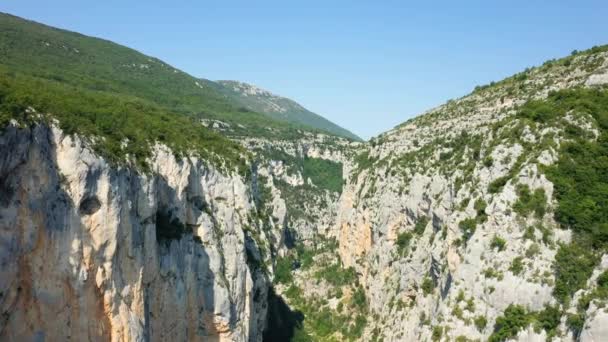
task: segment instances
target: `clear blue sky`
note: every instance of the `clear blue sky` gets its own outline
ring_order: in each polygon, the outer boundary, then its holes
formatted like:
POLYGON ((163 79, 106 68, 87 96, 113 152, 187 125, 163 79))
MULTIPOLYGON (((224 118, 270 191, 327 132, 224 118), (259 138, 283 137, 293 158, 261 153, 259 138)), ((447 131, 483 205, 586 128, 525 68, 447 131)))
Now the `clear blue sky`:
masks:
POLYGON ((574 49, 582 49, 608 43, 608 1, 505 1, 498 4, 494 1, 417 1, 415 5, 401 1, 312 1, 243 1, 159 1, 5 0, 0 5, 0 10, 55 26, 109 39, 161 59, 195 76, 211 79, 231 79, 249 82, 295 100, 314 111, 366 138, 376 135, 417 114, 449 99, 467 94, 476 85, 498 80, 548 59, 569 54, 574 49))

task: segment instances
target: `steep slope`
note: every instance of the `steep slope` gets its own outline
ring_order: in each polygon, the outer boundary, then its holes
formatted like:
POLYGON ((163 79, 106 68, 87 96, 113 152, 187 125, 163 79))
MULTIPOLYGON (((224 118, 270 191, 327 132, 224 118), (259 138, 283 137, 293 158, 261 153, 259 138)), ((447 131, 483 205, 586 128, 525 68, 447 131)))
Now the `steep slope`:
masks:
POLYGON ((450 102, 402 125, 364 145, 351 146, 343 161, 345 183, 334 219, 323 215, 315 220, 333 223, 333 227, 302 235, 277 260, 274 279, 276 289, 293 308, 302 312, 304 319, 294 332, 296 340, 379 340, 400 341, 423 340, 570 340, 599 341, 608 335, 604 327, 608 316, 604 310, 606 299, 606 206, 608 202, 605 146, 608 109, 608 47, 599 47, 525 71, 501 82, 477 88, 473 94, 450 102))
POLYGON ((345 129, 335 124, 321 116, 308 110, 294 101, 274 94, 268 91, 246 83, 235 81, 216 81, 224 87, 219 90, 248 109, 255 112, 266 114, 278 120, 310 126, 336 135, 341 136, 360 141, 359 137, 345 129))
POLYGON ((111 43, 2 15, 0 80, 0 255, 3 265, 0 286, 0 339, 31 340, 38 338, 92 340, 203 340, 258 341, 276 336, 293 336, 295 321, 275 331, 275 319, 283 320, 290 310, 272 290, 271 282, 278 256, 285 254, 296 238, 303 240, 330 228, 342 186, 343 164, 355 142, 300 126, 288 125, 239 108, 217 96, 188 88, 188 77, 162 63, 111 43), (188 114, 200 104, 214 113, 188 114), (137 68, 119 63, 128 60, 146 65, 137 68), (164 88, 166 82, 184 89, 164 88), (241 115, 262 120, 242 121, 241 115))
POLYGON ((608 126, 608 47, 599 47, 525 71, 498 83, 476 89, 471 95, 448 102, 372 140, 357 157, 341 196, 334 228, 325 238, 327 248, 309 247, 314 256, 296 251, 292 255, 302 265, 307 258, 315 261, 291 273, 281 290, 290 304, 304 312, 303 332, 315 340, 359 340, 410 341, 424 340, 491 341, 569 340, 598 341, 606 339, 607 270, 608 198, 607 138, 608 126))
POLYGON ((182 115, 208 121, 219 121, 226 128, 223 133, 238 136, 290 136, 297 135, 299 130, 315 130, 315 128, 300 123, 296 121, 274 120, 267 115, 258 113, 245 108, 237 101, 221 92, 222 86, 213 82, 191 76, 157 59, 109 41, 54 28, 6 14, 0 12, 0 66, 13 73, 101 94, 115 95, 158 107, 174 115, 182 115))

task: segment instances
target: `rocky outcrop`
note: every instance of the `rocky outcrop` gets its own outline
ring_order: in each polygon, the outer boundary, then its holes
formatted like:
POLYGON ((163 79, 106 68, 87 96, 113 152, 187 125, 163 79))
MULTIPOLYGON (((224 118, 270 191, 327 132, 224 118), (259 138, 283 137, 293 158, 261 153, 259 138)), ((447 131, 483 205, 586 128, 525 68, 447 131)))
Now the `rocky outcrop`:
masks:
POLYGON ((85 141, 44 125, 21 128, 11 124, 0 136, 0 310, 0 340, 69 340, 158 341, 175 340, 261 341, 266 321, 266 298, 268 283, 262 270, 249 266, 246 240, 250 249, 258 248, 246 235, 243 227, 252 225, 248 218, 255 209, 248 185, 237 174, 227 175, 194 157, 177 160, 167 148, 157 145, 147 173, 136 172, 132 168, 111 166, 93 152, 85 141))
MULTIPOLYGON (((493 331, 494 323, 509 305, 521 305, 533 313, 557 302, 552 293, 555 281, 553 263, 558 245, 571 241, 570 231, 559 229, 553 218, 553 186, 540 169, 557 161, 557 145, 543 145, 539 142, 547 135, 559 137, 563 127, 518 127, 512 119, 519 105, 531 98, 545 99, 549 91, 580 86, 602 86, 608 65, 605 53, 575 57, 567 67, 551 66, 528 71, 521 91, 515 91, 514 83, 503 82, 441 106, 374 139, 365 152, 370 166, 357 168, 342 194, 333 233, 338 239, 340 257, 344 265, 354 267, 364 287, 373 319, 362 340, 377 338, 384 341, 447 340, 486 340, 493 331), (543 212, 536 217, 522 215, 515 208, 522 186, 544 194, 543 212), (502 179, 506 181, 498 188, 491 188, 502 179)), ((606 338, 604 310, 591 305, 587 311, 587 320, 579 336, 573 336, 563 317, 556 340, 598 341, 606 338)), ((548 332, 530 327, 513 338, 520 341, 544 341, 548 332)), ((596 136, 593 125, 579 120, 575 125, 596 136)))

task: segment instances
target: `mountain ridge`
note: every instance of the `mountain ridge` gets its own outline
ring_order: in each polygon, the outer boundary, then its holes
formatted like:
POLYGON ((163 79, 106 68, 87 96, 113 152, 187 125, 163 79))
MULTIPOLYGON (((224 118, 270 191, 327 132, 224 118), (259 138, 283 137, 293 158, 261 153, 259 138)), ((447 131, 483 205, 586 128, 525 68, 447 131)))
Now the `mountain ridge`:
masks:
POLYGON ((265 113, 276 119, 291 122, 296 122, 355 140, 362 141, 360 137, 328 120, 320 115, 310 111, 300 104, 293 100, 276 94, 252 84, 240 81, 228 80, 219 80, 215 81, 224 87, 223 92, 243 105, 250 110, 265 113))
MULTIPOLYGON (((192 117, 225 121, 236 127, 245 127, 232 133, 236 135, 273 135, 280 131, 292 134, 298 130, 316 131, 318 128, 291 120, 277 120, 266 114, 245 109, 241 104, 221 91, 224 87, 212 81, 194 77, 156 58, 105 39, 87 36, 76 32, 60 29, 4 13, 0 13, 0 57, 0 64, 26 75, 51 80, 94 91, 130 95, 155 104, 173 113, 192 117), (273 133, 268 129, 275 129, 273 133)), ((329 134, 336 134, 329 131, 323 130, 329 134)))

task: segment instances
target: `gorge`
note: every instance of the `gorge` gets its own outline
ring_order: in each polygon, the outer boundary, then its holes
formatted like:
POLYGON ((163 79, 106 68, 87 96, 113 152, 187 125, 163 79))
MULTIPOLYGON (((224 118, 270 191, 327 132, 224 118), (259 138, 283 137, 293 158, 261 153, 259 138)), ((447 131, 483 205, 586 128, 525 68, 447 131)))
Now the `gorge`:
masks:
POLYGON ((163 62, 114 43, 53 28, 0 13, 0 337, 3 341, 80 341, 440 341, 603 341, 608 332, 608 46, 598 46, 527 70, 436 107, 367 142, 288 99, 241 82, 217 82, 195 78, 163 62))

